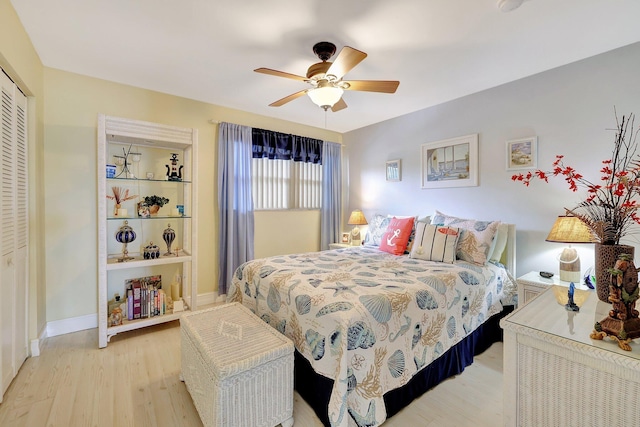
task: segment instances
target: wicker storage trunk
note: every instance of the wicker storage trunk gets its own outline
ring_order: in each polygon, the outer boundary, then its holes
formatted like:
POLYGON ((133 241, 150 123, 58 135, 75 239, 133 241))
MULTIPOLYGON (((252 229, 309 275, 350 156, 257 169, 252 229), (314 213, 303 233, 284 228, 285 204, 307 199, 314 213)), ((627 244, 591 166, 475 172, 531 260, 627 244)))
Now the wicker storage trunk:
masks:
POLYGON ((293 346, 292 342, 253 314, 250 310, 237 302, 183 315, 180 320, 181 334, 182 376, 204 426, 227 427, 272 427, 281 423, 285 427, 293 425, 293 346))

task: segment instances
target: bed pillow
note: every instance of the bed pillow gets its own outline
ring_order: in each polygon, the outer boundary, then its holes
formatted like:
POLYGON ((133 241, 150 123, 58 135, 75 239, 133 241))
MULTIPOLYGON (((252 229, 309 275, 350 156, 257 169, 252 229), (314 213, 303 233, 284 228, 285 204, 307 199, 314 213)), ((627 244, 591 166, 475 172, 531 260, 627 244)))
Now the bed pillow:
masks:
POLYGON ((369 220, 368 227, 363 244, 364 246, 368 246, 379 247, 382 236, 386 231, 388 225, 391 218, 389 218, 385 215, 378 214, 374 214, 369 220))
POLYGON ((498 227, 497 232, 493 241, 493 246, 489 253, 489 260, 497 262, 500 262, 507 243, 508 237, 508 230, 509 232, 508 224, 502 222, 498 227))
POLYGON ((414 242, 409 257, 417 259, 450 263, 454 263, 456 256, 456 248, 461 233, 459 228, 446 226, 435 225, 418 222, 416 226, 416 233, 414 242))
POLYGON ((415 220, 413 217, 407 218, 394 218, 396 217, 390 219, 390 221, 386 231, 383 235, 380 244, 379 249, 396 255, 403 255, 407 246, 408 241, 412 231, 415 220))
POLYGON ((446 215, 437 210, 432 218, 432 224, 454 226, 463 230, 458 241, 456 254, 457 258, 462 260, 484 266, 487 262, 490 249, 498 228, 500 221, 481 221, 477 220, 460 218, 446 215))
POLYGON ((405 253, 408 254, 410 253, 414 242, 416 231, 416 227, 419 222, 424 222, 422 223, 430 224, 431 222, 431 217, 429 216, 424 217, 420 218, 416 216, 413 229, 409 238, 405 253))

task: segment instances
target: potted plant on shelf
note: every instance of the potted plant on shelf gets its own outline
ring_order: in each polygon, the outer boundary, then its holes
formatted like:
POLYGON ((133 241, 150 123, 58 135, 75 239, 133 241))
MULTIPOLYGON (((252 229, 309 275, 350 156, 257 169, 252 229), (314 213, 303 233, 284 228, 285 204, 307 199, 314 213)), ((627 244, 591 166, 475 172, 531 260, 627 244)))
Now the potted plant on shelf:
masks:
POLYGON ((154 195, 152 196, 145 196, 143 200, 138 204, 138 212, 139 216, 144 217, 151 215, 157 215, 160 208, 169 202, 169 199, 161 196, 154 195))
POLYGON ((549 171, 538 170, 513 175, 511 179, 527 186, 536 178, 546 182, 551 177, 562 176, 568 184, 571 191, 576 192, 581 187, 587 191, 586 199, 571 209, 565 208, 568 214, 578 217, 591 231, 595 245, 596 286, 599 299, 609 303, 609 282, 611 281, 609 269, 613 268, 620 254, 629 254, 633 261, 634 247, 620 244, 621 239, 630 234, 634 226, 640 223, 640 217, 638 213, 640 197, 640 155, 636 138, 638 130, 634 130, 634 115, 630 114, 617 121, 616 134, 611 158, 603 161, 600 171, 600 182, 591 182, 573 168, 564 164, 563 157, 559 154, 553 164, 553 170, 549 171))

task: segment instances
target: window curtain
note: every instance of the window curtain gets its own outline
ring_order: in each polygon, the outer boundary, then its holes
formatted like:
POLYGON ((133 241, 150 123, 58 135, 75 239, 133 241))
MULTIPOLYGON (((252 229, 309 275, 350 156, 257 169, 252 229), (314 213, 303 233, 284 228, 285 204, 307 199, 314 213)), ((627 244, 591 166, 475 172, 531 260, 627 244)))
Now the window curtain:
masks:
POLYGON ((251 182, 252 128, 229 123, 220 123, 218 141, 219 146, 218 165, 218 203, 220 212, 219 239, 219 295, 226 294, 236 268, 245 262, 254 259, 254 221, 251 182))
POLYGON ((325 250, 329 249, 329 244, 340 241, 341 218, 342 182, 341 153, 341 145, 334 142, 324 141, 322 155, 323 176, 322 185, 321 226, 321 250, 325 250))
POLYGON ((311 138, 271 131, 257 128, 252 128, 252 154, 253 158, 265 158, 283 160, 293 160, 296 162, 301 162, 318 164, 322 164, 323 141, 311 138))

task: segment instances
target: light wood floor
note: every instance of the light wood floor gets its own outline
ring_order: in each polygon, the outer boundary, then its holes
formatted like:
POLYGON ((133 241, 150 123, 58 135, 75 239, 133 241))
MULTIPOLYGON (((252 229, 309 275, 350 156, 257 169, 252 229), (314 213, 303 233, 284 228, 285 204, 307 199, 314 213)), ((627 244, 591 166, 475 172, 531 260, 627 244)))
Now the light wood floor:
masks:
MULTIPOLYGON (((93 329, 45 339, 40 357, 28 359, 7 391, 0 407, 0 427, 23 426, 28 427, 51 426, 202 426, 185 385, 179 380, 180 366, 180 343, 179 324, 177 321, 115 336, 106 349, 98 349, 97 330, 93 329)), ((493 427, 502 425, 502 343, 496 343, 460 375, 439 385, 386 422, 384 427, 465 427, 493 427)), ((322 425, 308 405, 295 393, 294 413, 295 427, 322 427, 322 425)))

